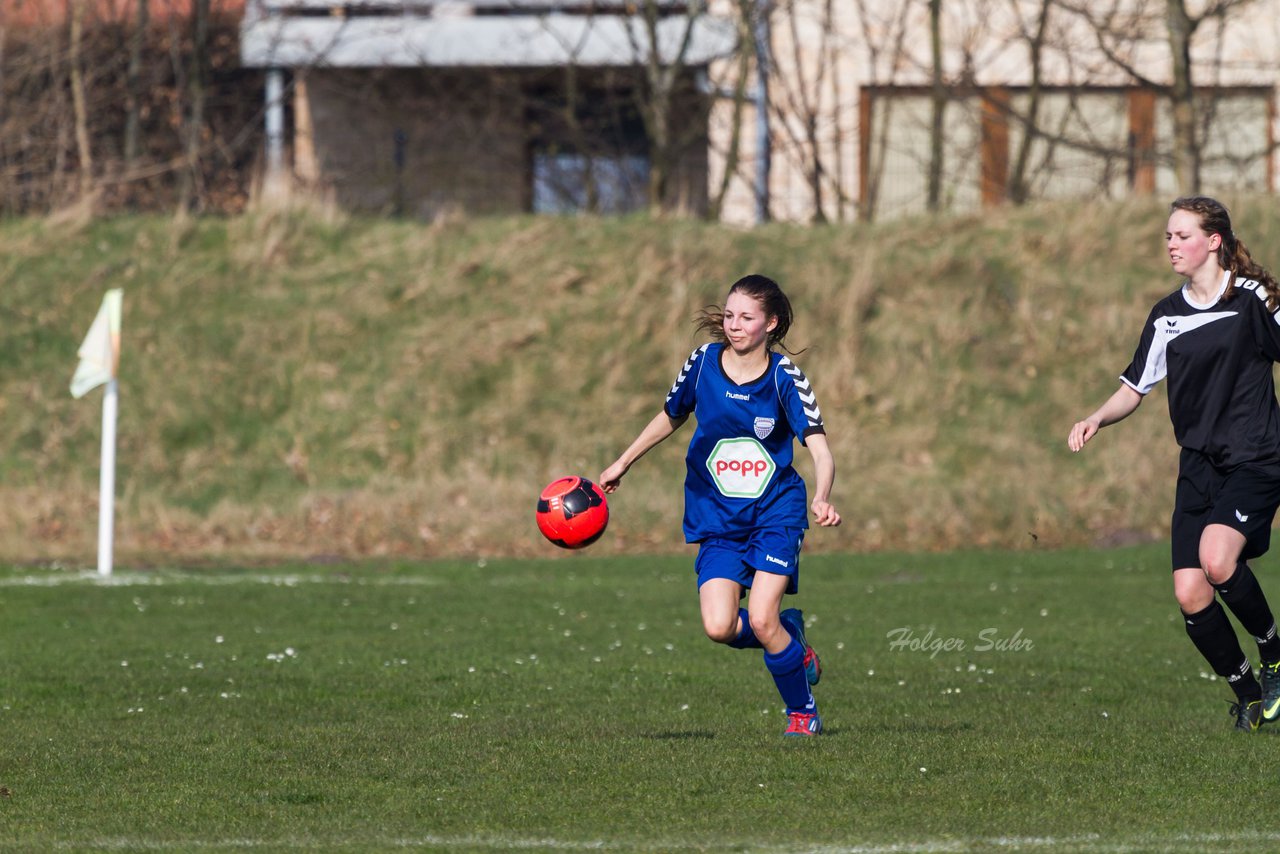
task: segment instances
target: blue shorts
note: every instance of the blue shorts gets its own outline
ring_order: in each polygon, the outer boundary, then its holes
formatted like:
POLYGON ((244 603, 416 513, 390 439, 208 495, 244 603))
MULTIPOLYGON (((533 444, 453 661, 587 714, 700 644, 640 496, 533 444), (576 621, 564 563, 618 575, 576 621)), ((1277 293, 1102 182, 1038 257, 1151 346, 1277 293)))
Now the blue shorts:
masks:
POLYGON ((713 537, 701 542, 695 565, 699 589, 710 578, 724 578, 732 580, 747 588, 751 588, 755 572, 762 571, 789 577, 786 593, 795 594, 798 590, 799 560, 805 529, 801 528, 778 527, 755 530, 742 537, 713 537))

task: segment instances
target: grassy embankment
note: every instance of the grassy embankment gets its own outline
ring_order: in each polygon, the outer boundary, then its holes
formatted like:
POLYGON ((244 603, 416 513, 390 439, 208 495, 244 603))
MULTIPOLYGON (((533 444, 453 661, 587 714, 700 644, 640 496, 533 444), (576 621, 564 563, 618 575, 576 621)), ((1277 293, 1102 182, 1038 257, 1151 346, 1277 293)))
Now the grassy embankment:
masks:
MULTIPOLYGON (((0 558, 90 563, 94 552, 101 393, 76 402, 66 393, 76 349, 107 286, 125 287, 119 469, 119 561, 143 563, 315 556, 546 554, 530 519, 541 484, 566 472, 595 476, 658 409, 677 368, 698 342, 689 318, 746 271, 773 274, 790 291, 798 315, 789 342, 817 389, 840 470, 835 499, 848 524, 809 537, 812 551, 1080 545, 1159 537, 1167 519, 1176 454, 1161 394, 1076 458, 1064 448, 1067 428, 1113 391, 1152 302, 1175 285, 1162 256, 1163 201, 1039 207, 976 218, 817 228, 775 226, 746 233, 703 223, 524 218, 423 224, 363 220, 299 211, 187 222, 137 217, 72 225, 30 220, 0 223, 0 445, 0 558)), ((595 553, 678 549, 684 432, 639 463, 613 502, 614 521, 595 553)), ((1280 218, 1271 199, 1236 200, 1238 230, 1266 264, 1280 234, 1280 218)))

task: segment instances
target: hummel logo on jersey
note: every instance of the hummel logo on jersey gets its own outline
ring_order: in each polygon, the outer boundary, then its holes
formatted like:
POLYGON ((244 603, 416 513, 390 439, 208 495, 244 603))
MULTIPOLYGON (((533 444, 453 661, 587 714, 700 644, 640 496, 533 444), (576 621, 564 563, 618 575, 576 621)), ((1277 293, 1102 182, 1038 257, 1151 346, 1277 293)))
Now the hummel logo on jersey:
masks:
POLYGON ((1241 522, 1247 522, 1249 517, 1247 514, 1243 514, 1237 509, 1235 513, 1236 518, 1241 522))
POLYGON ((750 394, 742 394, 726 391, 725 394, 726 398, 741 401, 750 401, 750 394))
POLYGON ((772 563, 777 564, 785 568, 789 566, 789 563, 774 557, 771 555, 766 555, 765 560, 772 563))

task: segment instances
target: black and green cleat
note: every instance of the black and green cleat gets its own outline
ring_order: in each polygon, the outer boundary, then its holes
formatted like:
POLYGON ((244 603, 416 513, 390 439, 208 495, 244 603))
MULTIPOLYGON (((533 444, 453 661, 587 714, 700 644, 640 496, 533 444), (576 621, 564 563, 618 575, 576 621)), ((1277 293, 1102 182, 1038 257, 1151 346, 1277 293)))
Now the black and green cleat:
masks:
POLYGON ((1234 728, 1244 732, 1254 732, 1259 728, 1262 718, 1262 700, 1253 700, 1248 702, 1232 703, 1230 709, 1230 714, 1236 718, 1234 728))
POLYGON ((1280 661, 1268 663, 1264 661, 1261 665, 1259 673, 1263 693, 1262 704, 1262 718, 1264 722, 1271 723, 1280 719, 1280 661))

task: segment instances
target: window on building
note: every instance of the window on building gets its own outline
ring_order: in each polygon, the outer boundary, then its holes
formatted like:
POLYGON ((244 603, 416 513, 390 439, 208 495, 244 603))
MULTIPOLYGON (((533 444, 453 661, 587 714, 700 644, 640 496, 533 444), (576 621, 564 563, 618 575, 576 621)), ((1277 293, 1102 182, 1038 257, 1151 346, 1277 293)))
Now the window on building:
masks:
POLYGON ((533 181, 532 208, 535 213, 562 214, 585 211, 607 214, 620 214, 644 209, 647 205, 647 188, 649 177, 649 159, 641 155, 589 155, 548 151, 535 151, 533 155, 533 181))
MULTIPOLYGON (((1149 89, 1107 87, 1047 87, 1042 90, 1037 121, 1039 133, 1029 146, 1024 177, 1033 199, 1117 198, 1155 192, 1169 197, 1180 193, 1173 167, 1174 137, 1171 105, 1149 89)), ((863 88, 865 119, 861 127, 863 214, 883 219, 926 211, 932 102, 929 91, 910 87, 863 88)), ((1023 142, 1029 93, 1014 86, 1005 90, 954 97, 947 105, 944 130, 943 208, 952 212, 973 211, 1006 198, 1013 163, 1023 142)), ((1275 144, 1271 133, 1273 90, 1268 87, 1203 90, 1202 101, 1215 110, 1201 144, 1201 190, 1212 194, 1250 189, 1271 191, 1274 180, 1269 160, 1275 144)))
POLYGON ((566 77, 551 73, 531 83, 526 92, 528 102, 530 206, 534 213, 563 214, 579 212, 620 214, 647 209, 650 168, 648 137, 637 107, 636 76, 631 69, 605 69, 586 85, 579 79, 573 86, 566 86, 566 77))

